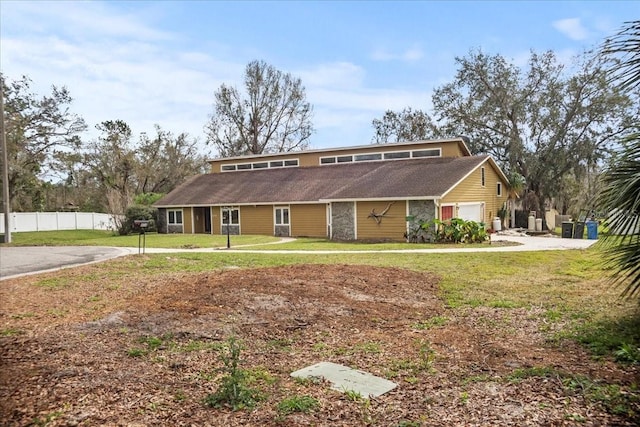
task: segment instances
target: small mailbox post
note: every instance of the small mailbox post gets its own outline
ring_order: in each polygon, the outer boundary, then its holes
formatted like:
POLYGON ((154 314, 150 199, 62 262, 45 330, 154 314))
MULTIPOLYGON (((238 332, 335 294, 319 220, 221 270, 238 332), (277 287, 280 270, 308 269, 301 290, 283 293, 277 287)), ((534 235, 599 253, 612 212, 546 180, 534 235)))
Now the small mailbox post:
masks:
POLYGON ((134 220, 133 224, 135 228, 139 229, 139 254, 142 252, 144 255, 146 248, 146 236, 145 232, 149 225, 150 220, 134 220))

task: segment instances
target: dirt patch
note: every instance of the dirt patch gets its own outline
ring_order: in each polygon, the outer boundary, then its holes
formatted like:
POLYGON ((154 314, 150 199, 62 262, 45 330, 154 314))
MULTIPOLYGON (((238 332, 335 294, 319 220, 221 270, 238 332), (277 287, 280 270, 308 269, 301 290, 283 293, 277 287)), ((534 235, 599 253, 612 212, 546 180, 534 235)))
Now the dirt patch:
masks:
POLYGON ((588 378, 591 384, 627 386, 639 380, 638 372, 603 361, 593 361, 583 349, 573 344, 551 345, 546 340, 549 335, 540 312, 535 309, 446 309, 438 295, 437 276, 400 269, 339 265, 298 265, 273 268, 223 270, 204 274, 175 274, 156 281, 142 275, 118 279, 93 276, 91 269, 0 282, 2 329, 1 345, 0 404, 3 425, 217 425, 384 425, 635 425, 631 408, 613 410, 569 381, 588 378), (209 409, 202 400, 216 389, 221 364, 217 350, 230 335, 243 341, 242 366, 254 373, 256 387, 263 391, 263 399, 254 410, 209 409), (365 403, 329 389, 326 384, 300 383, 289 377, 290 372, 321 361, 329 361, 346 365, 395 381, 400 385, 391 392, 365 403), (279 416, 276 405, 284 399, 302 395, 313 396, 321 405, 311 413, 279 416))

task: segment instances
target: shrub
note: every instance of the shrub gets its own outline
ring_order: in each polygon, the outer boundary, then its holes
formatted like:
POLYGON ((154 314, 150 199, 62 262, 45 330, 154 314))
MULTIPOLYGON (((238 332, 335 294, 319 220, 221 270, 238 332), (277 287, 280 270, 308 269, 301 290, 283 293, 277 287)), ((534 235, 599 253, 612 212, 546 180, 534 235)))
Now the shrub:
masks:
POLYGON ((235 337, 230 337, 227 341, 227 346, 221 350, 220 357, 224 365, 222 370, 226 374, 220 379, 220 384, 216 392, 208 395, 205 399, 205 404, 209 406, 219 408, 225 406, 231 407, 234 411, 246 408, 251 408, 260 400, 261 396, 259 391, 248 386, 247 372, 240 368, 240 362, 241 344, 237 341, 235 337))
POLYGON ((121 235, 129 234, 134 231, 138 231, 134 225, 134 220, 145 220, 149 221, 149 227, 145 230, 149 232, 157 231, 156 225, 158 214, 158 210, 150 206, 140 205, 133 205, 128 207, 125 213, 125 220, 122 224, 122 230, 118 230, 121 235))
POLYGON ((468 221, 461 218, 452 218, 451 220, 443 221, 436 219, 423 224, 423 227, 436 227, 436 241, 440 242, 463 243, 478 243, 486 241, 488 238, 484 223, 472 221, 468 221))

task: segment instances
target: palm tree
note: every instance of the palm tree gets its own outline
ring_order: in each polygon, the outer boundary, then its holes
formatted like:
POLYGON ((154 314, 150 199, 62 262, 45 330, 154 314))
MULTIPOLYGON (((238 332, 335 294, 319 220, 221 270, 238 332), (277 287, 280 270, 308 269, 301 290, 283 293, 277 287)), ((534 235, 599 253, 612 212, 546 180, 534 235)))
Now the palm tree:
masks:
POLYGON ((509 197, 509 201, 511 209, 511 213, 510 228, 515 228, 515 216, 516 200, 520 195, 524 189, 526 184, 525 178, 520 174, 516 172, 511 172, 508 177, 508 184, 507 182, 509 197))
MULTIPOLYGON (((621 151, 603 174, 603 188, 599 194, 598 205, 600 210, 607 213, 606 223, 609 230, 604 236, 608 260, 614 271, 614 279, 626 285, 623 294, 628 297, 640 296, 640 126, 635 132, 625 137, 621 142, 621 151)), ((610 72, 611 77, 621 90, 636 90, 640 84, 640 21, 632 21, 626 23, 620 32, 610 39, 606 40, 600 53, 612 61, 610 72)))

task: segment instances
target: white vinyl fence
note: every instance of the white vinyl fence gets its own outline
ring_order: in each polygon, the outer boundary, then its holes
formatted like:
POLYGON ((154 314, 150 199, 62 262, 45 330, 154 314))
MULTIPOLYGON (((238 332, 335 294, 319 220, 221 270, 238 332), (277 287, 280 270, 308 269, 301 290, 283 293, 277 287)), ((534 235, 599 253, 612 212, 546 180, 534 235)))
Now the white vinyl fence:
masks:
MULTIPOLYGON (((20 213, 9 213, 9 219, 11 233, 12 232, 46 231, 65 230, 94 229, 99 230, 111 230, 115 229, 112 217, 108 214, 100 213, 70 212, 22 212, 20 213)), ((0 233, 4 233, 4 214, 0 214, 0 233)))

